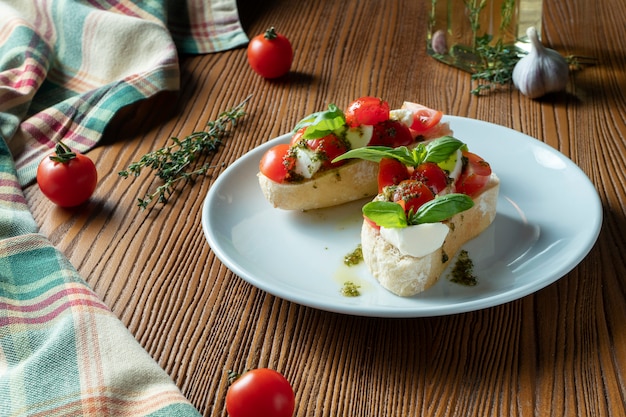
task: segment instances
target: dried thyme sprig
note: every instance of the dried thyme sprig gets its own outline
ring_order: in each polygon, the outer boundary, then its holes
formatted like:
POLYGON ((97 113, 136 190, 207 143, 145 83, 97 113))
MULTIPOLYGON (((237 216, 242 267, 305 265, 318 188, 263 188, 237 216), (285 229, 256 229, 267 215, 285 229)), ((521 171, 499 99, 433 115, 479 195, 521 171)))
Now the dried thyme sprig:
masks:
POLYGON ((151 152, 141 157, 139 161, 131 163, 127 169, 119 172, 119 176, 126 178, 130 176, 139 176, 143 168, 150 168, 163 183, 152 192, 147 194, 142 198, 138 198, 138 205, 141 209, 145 209, 154 201, 162 204, 166 204, 180 181, 193 182, 198 176, 207 174, 208 170, 215 167, 208 162, 196 167, 199 157, 210 154, 217 151, 225 136, 229 125, 234 127, 239 119, 245 115, 245 105, 251 96, 249 96, 236 106, 220 114, 216 120, 207 122, 205 130, 193 133, 183 139, 172 137, 170 145, 151 152))

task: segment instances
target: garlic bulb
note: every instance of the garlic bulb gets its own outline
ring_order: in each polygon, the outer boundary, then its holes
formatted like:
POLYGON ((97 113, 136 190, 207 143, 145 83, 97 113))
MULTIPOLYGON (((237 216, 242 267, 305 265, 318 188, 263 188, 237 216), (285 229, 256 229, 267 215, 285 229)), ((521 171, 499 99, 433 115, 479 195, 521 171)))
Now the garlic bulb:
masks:
POLYGON ((537 32, 533 26, 527 29, 527 34, 531 42, 531 48, 528 54, 519 60, 515 66, 513 72, 512 77, 514 85, 525 95, 531 98, 537 98, 551 92, 556 92, 564 90, 568 80, 569 66, 565 58, 556 51, 543 46, 539 40, 537 32))

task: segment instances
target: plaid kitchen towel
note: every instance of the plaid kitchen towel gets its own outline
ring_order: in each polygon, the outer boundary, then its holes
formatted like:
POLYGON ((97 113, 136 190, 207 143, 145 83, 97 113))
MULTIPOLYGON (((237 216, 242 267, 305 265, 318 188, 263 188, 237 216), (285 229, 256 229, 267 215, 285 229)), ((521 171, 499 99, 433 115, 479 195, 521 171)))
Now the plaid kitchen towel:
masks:
POLYGON ((22 187, 33 182, 38 162, 60 140, 83 153, 97 144, 109 120, 120 108, 163 90, 176 90, 179 86, 178 53, 210 53, 241 46, 248 40, 239 23, 235 0, 160 0, 144 1, 112 0, 0 0, 0 416, 197 416, 198 412, 181 393, 173 382, 81 278, 69 262, 39 231, 22 192, 22 187))
POLYGON ((97 144, 109 120, 120 108, 164 90, 176 90, 179 86, 178 53, 210 53, 244 45, 248 40, 240 25, 235 0, 156 0, 150 1, 108 0, 0 0, 0 135, 7 140, 16 160, 19 181, 23 186, 34 181, 38 161, 61 139, 72 148, 84 153, 97 144))
POLYGON ((16 176, 12 157, 4 142, 0 141, 0 416, 34 416, 51 417, 60 416, 197 416, 198 412, 183 396, 168 376, 137 342, 131 334, 90 289, 63 255, 56 250, 45 237, 37 233, 37 227, 29 211, 16 176))

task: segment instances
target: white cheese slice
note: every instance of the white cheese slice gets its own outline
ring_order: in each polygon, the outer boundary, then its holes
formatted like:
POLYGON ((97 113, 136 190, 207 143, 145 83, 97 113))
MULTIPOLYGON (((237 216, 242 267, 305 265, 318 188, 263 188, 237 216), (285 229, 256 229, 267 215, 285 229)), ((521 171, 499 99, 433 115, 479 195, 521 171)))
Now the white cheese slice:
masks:
POLYGON ((297 146, 295 149, 296 162, 294 168, 294 172, 308 179, 312 177, 320 168, 322 166, 322 162, 316 152, 310 149, 301 146, 297 146))
POLYGON ((446 224, 437 222, 438 223, 426 223, 400 228, 390 228, 380 227, 380 233, 382 238, 395 247, 404 255, 416 257, 423 257, 433 252, 441 247, 449 231, 449 227, 446 224))
POLYGON ((350 143, 351 149, 355 149, 367 146, 371 139, 373 134, 373 126, 369 125, 360 125, 362 126, 348 128, 345 133, 346 140, 350 143))

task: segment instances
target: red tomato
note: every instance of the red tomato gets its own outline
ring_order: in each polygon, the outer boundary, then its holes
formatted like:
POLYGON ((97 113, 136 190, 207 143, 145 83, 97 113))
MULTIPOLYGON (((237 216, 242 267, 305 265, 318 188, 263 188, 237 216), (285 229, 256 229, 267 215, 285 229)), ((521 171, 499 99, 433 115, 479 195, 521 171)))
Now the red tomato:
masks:
POLYGON ((378 225, 373 221, 367 217, 368 216, 363 215, 363 219, 366 221, 369 226, 377 230, 380 230, 380 226, 378 225))
POLYGON ((284 376, 278 372, 267 368, 249 370, 235 380, 228 389, 226 397, 226 407, 229 417, 292 417, 295 409, 295 397, 292 387, 284 376))
POLYGON ((54 203, 62 207, 76 207, 89 199, 95 190, 97 183, 97 171, 93 162, 87 157, 72 150, 60 142, 56 147, 55 152, 41 161, 37 170, 37 182, 43 194, 54 203))
POLYGON ((420 181, 410 180, 406 180, 399 183, 394 193, 393 200, 397 202, 403 201, 405 212, 408 213, 411 211, 415 212, 425 203, 435 198, 435 196, 429 187, 420 181))
POLYGON ((396 185, 410 177, 407 167, 404 164, 397 160, 392 158, 384 158, 379 162, 378 181, 378 192, 381 193, 384 187, 391 185, 396 185))
POLYGON ((331 133, 328 135, 321 138, 307 141, 307 146, 318 153, 322 161, 322 166, 327 169, 337 167, 343 165, 346 161, 340 161, 333 164, 331 161, 335 158, 341 155, 347 151, 348 147, 345 142, 340 139, 337 135, 331 133))
POLYGON ((408 102, 404 102, 401 109, 407 109, 413 112, 414 120, 410 128, 417 134, 424 134, 437 125, 441 120, 443 116, 443 112, 429 108, 420 104, 408 102))
POLYGON ((417 166, 411 175, 411 178, 422 182, 428 186, 435 194, 437 194, 446 188, 449 180, 448 176, 443 169, 433 162, 426 162, 417 166))
POLYGON ((277 33, 273 27, 265 32, 254 37, 249 43, 247 50, 248 61, 253 70, 263 77, 270 79, 281 77, 289 72, 293 58, 293 50, 290 42, 284 35, 277 33))
POLYGON ((390 112, 390 108, 387 102, 378 98, 366 96, 354 100, 348 107, 345 112, 346 123, 351 127, 356 127, 362 125, 375 125, 378 123, 389 119, 390 112))
POLYGON ((298 143, 303 140, 303 136, 306 129, 306 127, 303 127, 294 133, 290 141, 290 145, 292 146, 298 143))
POLYGON ((467 151, 463 152, 464 163, 463 170, 460 175, 455 184, 456 192, 467 194, 471 197, 477 195, 487 183, 492 172, 490 165, 479 156, 467 151))
POLYGON ((395 120, 385 120, 374 125, 373 133, 368 146, 384 146, 393 147, 406 146, 411 144, 415 141, 409 129, 405 124, 395 120))
POLYGON ((290 152, 291 146, 288 144, 280 144, 273 147, 265 153, 261 159, 259 166, 261 173, 273 181, 280 183, 284 182, 289 176, 295 165, 295 159, 290 152))

